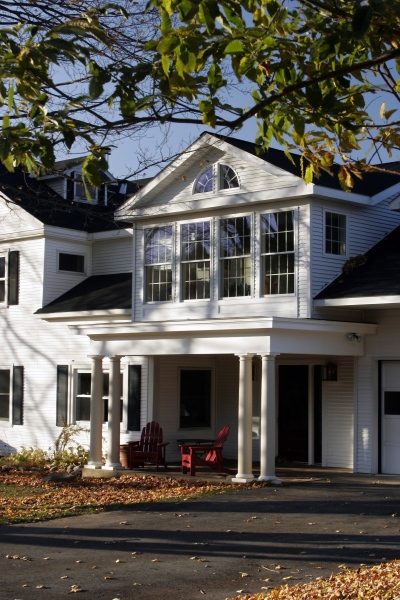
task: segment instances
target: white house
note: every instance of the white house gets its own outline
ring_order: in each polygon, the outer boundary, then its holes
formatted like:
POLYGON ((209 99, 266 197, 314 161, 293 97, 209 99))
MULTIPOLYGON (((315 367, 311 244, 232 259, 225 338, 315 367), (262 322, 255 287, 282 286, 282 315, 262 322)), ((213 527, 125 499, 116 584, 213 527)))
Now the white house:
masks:
MULTIPOLYGON (((281 151, 271 150, 257 157, 253 143, 205 134, 115 211, 115 223, 103 226, 64 227, 62 218, 52 225, 39 220, 25 208, 8 204, 5 195, 0 240, 0 251, 4 251, 4 284, 7 288, 7 269, 12 270, 13 252, 19 251, 19 305, 10 303, 5 292, 1 314, 4 353, 0 366, 0 439, 10 447, 47 443, 56 436, 62 422, 80 422, 90 426, 90 468, 102 468, 102 453, 107 449, 106 469, 119 469, 119 442, 138 438, 142 426, 151 418, 161 422, 168 445, 168 460, 179 459, 178 439, 213 438, 226 423, 231 429, 224 455, 238 460, 237 482, 253 480, 253 461, 260 462, 261 479, 275 479, 275 456, 368 473, 381 472, 400 473, 400 448, 393 440, 399 427, 396 405, 400 390, 400 352, 397 347, 398 317, 392 318, 398 301, 378 291, 369 304, 353 296, 336 298, 343 265, 368 270, 368 262, 348 260, 364 254, 400 224, 398 175, 366 174, 350 195, 340 189, 337 178, 324 174, 314 184, 304 184, 297 156, 292 164, 281 151)), ((102 208, 93 202, 92 213, 102 208)), ((343 276, 351 281, 355 272, 343 276)))

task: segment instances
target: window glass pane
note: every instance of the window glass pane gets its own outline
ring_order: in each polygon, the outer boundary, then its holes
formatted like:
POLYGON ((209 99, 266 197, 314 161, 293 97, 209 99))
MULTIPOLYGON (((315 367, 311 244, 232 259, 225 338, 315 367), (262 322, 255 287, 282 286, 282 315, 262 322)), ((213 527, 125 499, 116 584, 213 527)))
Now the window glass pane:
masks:
POLYGON ((4 278, 5 276, 5 266, 6 260, 5 262, 5 257, 0 257, 0 278, 4 278))
MULTIPOLYGON (((74 198, 76 199, 83 200, 87 201, 86 191, 82 180, 82 176, 79 174, 75 174, 75 191, 74 198)), ((86 182, 86 188, 92 201, 97 199, 97 194, 98 190, 94 187, 90 185, 86 182)))
POLYGON ((0 279, 0 302, 4 302, 5 300, 5 281, 1 281, 0 279))
POLYGON ((221 219, 220 226, 220 254, 221 258, 228 257, 242 256, 250 253, 251 249, 251 219, 250 215, 245 217, 237 217, 225 219, 221 219))
POLYGON ((89 395, 90 397, 91 391, 91 373, 78 373, 78 394, 81 395, 89 395))
POLYGON ((251 292, 251 261, 249 257, 245 258, 227 259, 222 261, 222 283, 223 297, 235 297, 250 296, 251 292))
POLYGON ((384 415, 400 415, 400 391, 396 391, 394 392, 385 392, 384 397, 384 415))
POLYGON ((261 247, 263 282, 263 295, 294 293, 294 222, 293 211, 282 211, 275 213, 269 213, 261 216, 261 247))
POLYGON ((211 370, 202 370, 181 370, 180 377, 180 428, 197 427, 211 427, 211 370))
POLYGON ((77 396, 76 401, 76 420, 90 420, 90 396, 77 396))
POLYGON ((325 251, 327 254, 340 255, 346 255, 346 217, 347 216, 329 212, 325 212, 325 251))
POLYGON ((84 256, 82 255, 75 254, 59 253, 59 270, 84 273, 84 256))

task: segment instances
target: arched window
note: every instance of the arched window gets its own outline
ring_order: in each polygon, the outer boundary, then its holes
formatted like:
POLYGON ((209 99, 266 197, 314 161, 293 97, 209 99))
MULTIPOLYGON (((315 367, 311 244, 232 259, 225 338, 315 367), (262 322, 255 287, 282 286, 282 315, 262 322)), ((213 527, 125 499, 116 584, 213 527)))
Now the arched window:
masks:
POLYGON ((194 194, 199 193, 205 193, 209 192, 227 190, 239 187, 239 180, 237 174, 230 166, 223 164, 217 164, 210 166, 202 171, 195 183, 193 191, 194 194))
POLYGON ((205 170, 201 173, 196 182, 194 190, 194 193, 204 193, 213 191, 213 167, 211 166, 205 170))

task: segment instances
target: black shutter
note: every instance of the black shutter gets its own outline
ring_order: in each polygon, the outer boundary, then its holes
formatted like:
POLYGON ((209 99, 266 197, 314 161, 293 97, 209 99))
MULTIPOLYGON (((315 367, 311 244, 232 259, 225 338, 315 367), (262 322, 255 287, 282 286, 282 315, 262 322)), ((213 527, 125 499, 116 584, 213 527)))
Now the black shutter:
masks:
POLYGON ((67 415, 68 393, 68 365, 57 365, 57 386, 56 409, 56 425, 60 427, 67 425, 67 415))
POLYGON ((130 431, 140 431, 140 415, 141 393, 141 365, 129 365, 128 370, 128 420, 127 429, 130 431))
POLYGON ((23 398, 24 376, 24 367, 20 366, 14 366, 13 369, 12 396, 12 423, 15 425, 23 425, 23 398))
POLYGON ((66 192, 66 199, 69 200, 74 200, 74 185, 75 173, 76 172, 72 171, 69 176, 66 180, 67 187, 66 192))
POLYGON ((10 251, 8 257, 8 305, 17 305, 19 302, 19 251, 10 251))

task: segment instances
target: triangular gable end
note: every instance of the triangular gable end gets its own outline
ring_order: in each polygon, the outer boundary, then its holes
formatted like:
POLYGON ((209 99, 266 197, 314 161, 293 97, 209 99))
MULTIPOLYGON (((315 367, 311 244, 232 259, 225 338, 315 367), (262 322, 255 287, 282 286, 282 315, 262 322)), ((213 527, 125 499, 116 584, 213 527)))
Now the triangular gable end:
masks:
MULTIPOLYGON (((254 172, 258 171, 259 176, 264 178, 264 183, 268 183, 267 189, 299 187, 304 191, 305 184, 301 178, 239 148, 225 140, 211 134, 203 134, 176 159, 138 192, 122 205, 115 215, 117 219, 128 220, 133 217, 154 214, 155 210, 159 211, 161 204, 169 212, 167 206, 174 204, 172 212, 183 212, 188 209, 188 195, 194 204, 198 201, 207 197, 207 208, 211 207, 217 196, 215 193, 212 201, 209 194, 192 194, 193 184, 203 168, 216 162, 227 163, 234 167, 239 164, 245 165, 254 172), (177 208, 181 201, 183 202, 181 209, 177 208)), ((244 187, 237 190, 228 190, 228 194, 233 192, 237 195, 254 191, 244 187)), ((201 205, 195 208, 202 209, 201 205)))
POLYGON ((18 201, 11 199, 0 191, 0 233, 4 241, 5 238, 9 235, 14 238, 26 232, 41 231, 43 230, 43 223, 38 219, 26 211, 23 207, 18 205, 18 201))

